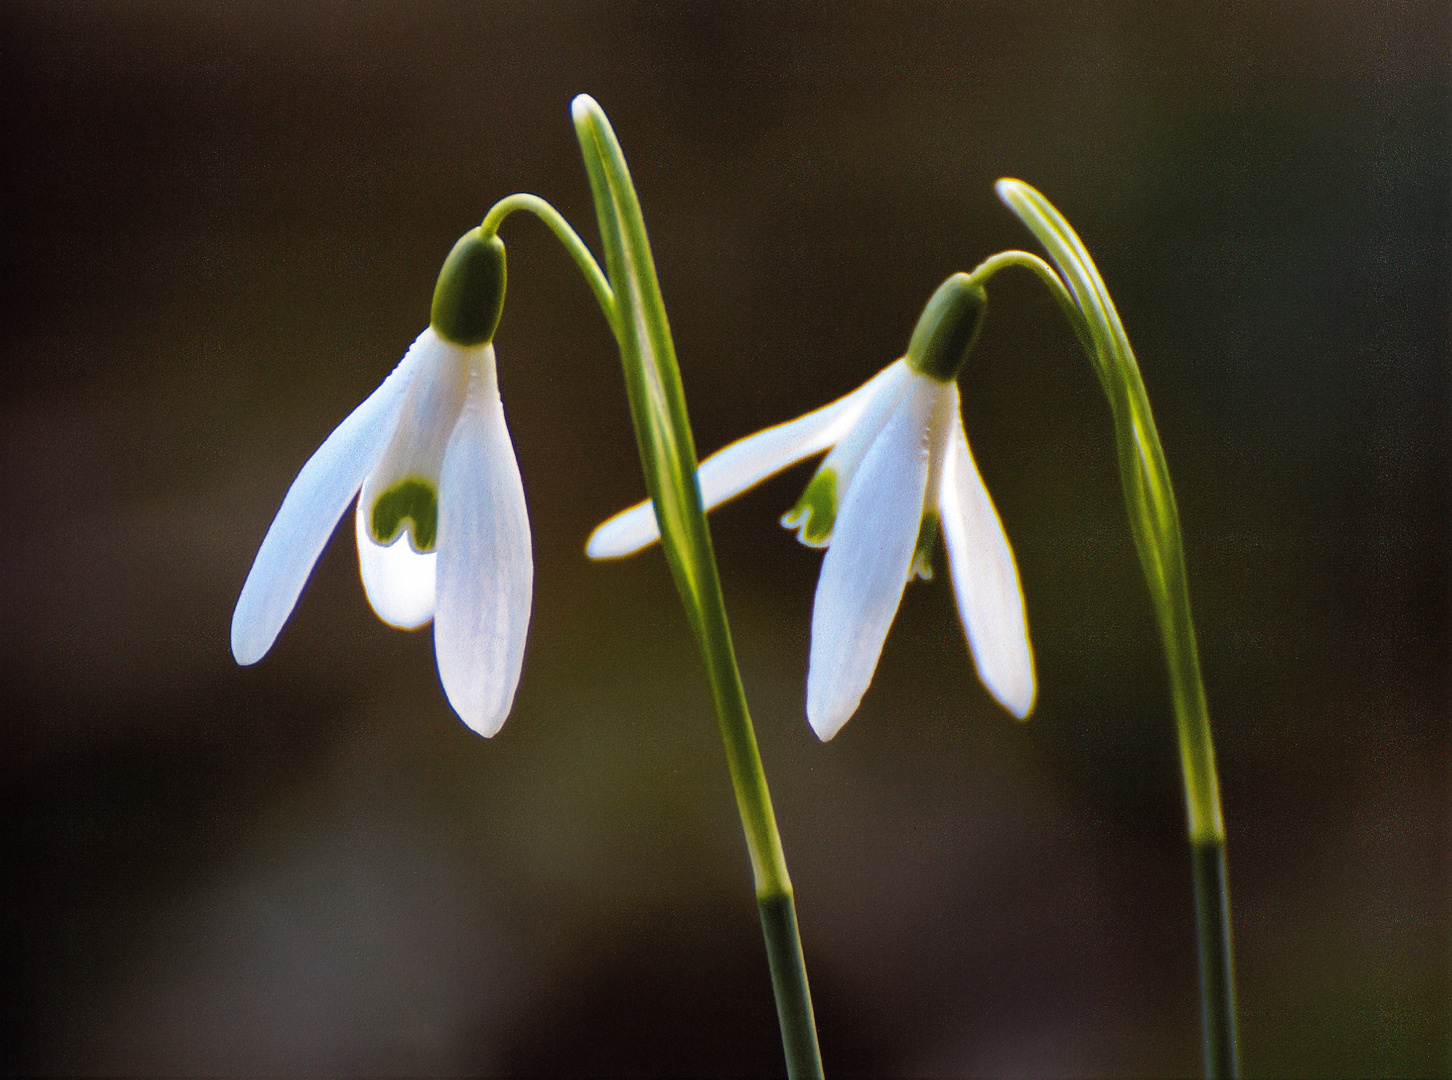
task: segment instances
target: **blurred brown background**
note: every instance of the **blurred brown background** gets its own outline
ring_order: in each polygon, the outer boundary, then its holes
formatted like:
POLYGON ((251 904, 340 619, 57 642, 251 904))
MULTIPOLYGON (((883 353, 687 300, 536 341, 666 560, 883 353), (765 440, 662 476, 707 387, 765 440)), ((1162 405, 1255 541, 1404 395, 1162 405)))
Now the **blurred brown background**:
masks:
MULTIPOLYGON (((424 327, 435 273, 453 241, 510 191, 542 194, 597 241, 567 105, 582 90, 604 104, 628 153, 650 226, 701 452, 828 401, 900 355, 921 305, 945 275, 1030 238, 991 193, 1003 174, 1033 182, 1069 216, 1098 260, 1138 351, 1178 492, 1228 818, 1245 1069, 1258 1075, 1446 1075, 1449 1053, 1449 15, 1443 3, 486 4, 7 3, 0 7, 4 208, 3 587, 5 1063, 11 1073, 771 1074, 781 1059, 745 852, 699 667, 660 555, 591 566, 581 552, 591 526, 642 494, 613 343, 571 263, 541 226, 509 220, 510 290, 498 342, 502 387, 533 517, 537 579, 529 652, 513 717, 494 741, 475 738, 450 713, 436 680, 430 635, 389 631, 367 609, 347 528, 333 541, 277 647, 254 669, 234 666, 227 623, 251 558, 296 469, 424 327)), ((734 629, 793 876, 829 1075, 1195 1075, 1199 1045, 1190 882, 1170 713, 1156 636, 1123 514, 1105 402, 1053 305, 1028 276, 1003 276, 964 388, 966 428, 1019 555, 1042 685, 1035 716, 1018 726, 977 686, 944 581, 910 587, 871 691, 841 736, 821 746, 803 720, 806 637, 819 558, 775 525, 809 476, 798 469, 712 516, 734 629)))

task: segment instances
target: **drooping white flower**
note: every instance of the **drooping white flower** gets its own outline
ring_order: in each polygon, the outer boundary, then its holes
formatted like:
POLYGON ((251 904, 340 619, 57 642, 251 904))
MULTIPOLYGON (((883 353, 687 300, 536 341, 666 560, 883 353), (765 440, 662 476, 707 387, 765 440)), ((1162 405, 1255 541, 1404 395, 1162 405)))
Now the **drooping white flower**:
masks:
MULTIPOLYGON (((697 478, 708 510, 806 457, 831 449, 798 503, 782 520, 805 544, 827 547, 814 603, 807 697, 807 717, 820 739, 831 739, 855 711, 869 684, 908 579, 932 576, 928 558, 940 524, 959 610, 981 681, 999 702, 1019 719, 1029 714, 1035 695, 1035 677, 1022 594, 1011 548, 970 452, 962 424, 956 375, 977 334, 987 298, 964 274, 956 274, 936 290, 915 330, 907 355, 846 396, 818 410, 733 443, 702 463, 697 478)), ((619 514, 596 529, 586 547, 591 558, 627 556, 659 538, 653 507, 648 501, 619 514)))
POLYGON ((509 712, 520 676, 532 597, 532 551, 523 487, 499 396, 492 338, 502 309, 505 280, 504 247, 498 239, 472 231, 457 243, 440 274, 429 325, 386 380, 334 430, 299 472, 262 543, 237 603, 232 624, 232 650, 239 664, 253 664, 267 653, 291 612, 330 534, 356 494, 355 530, 364 587, 375 612, 388 624, 412 630, 433 619, 437 664, 448 700, 466 724, 484 737, 497 733, 509 712))

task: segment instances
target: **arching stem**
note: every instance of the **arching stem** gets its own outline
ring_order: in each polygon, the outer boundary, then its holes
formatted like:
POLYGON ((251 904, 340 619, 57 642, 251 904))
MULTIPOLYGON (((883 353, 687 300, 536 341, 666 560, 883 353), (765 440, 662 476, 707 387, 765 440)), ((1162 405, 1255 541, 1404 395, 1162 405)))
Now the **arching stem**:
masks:
POLYGON ((608 280, 586 245, 561 214, 548 202, 532 194, 516 193, 502 199, 492 207, 481 224, 481 229, 486 236, 494 235, 505 218, 513 212, 523 210, 533 213, 556 235, 576 263, 594 294, 601 309, 612 329, 616 328, 617 312, 614 294, 608 280))

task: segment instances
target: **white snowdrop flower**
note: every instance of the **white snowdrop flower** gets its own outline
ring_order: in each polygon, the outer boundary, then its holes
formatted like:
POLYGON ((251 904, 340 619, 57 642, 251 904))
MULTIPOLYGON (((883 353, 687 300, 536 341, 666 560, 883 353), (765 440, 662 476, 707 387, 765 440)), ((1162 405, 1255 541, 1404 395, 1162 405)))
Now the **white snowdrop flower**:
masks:
MULTIPOLYGON (((827 547, 815 598, 807 692, 807 716, 818 737, 830 740, 853 714, 869 684, 908 579, 931 576, 929 557, 940 526, 961 618, 982 684, 1016 717, 1025 718, 1035 701, 1035 678, 1024 604, 1012 551, 970 451, 962 425, 956 375, 976 339, 986 305, 986 294, 964 274, 955 274, 936 291, 915 328, 906 356, 848 395, 816 411, 733 443, 702 463, 697 478, 708 510, 806 457, 830 450, 797 505, 781 520, 806 544, 827 547)), ((591 558, 629 555, 659 538, 653 506, 647 501, 612 518, 595 530, 586 547, 591 558)))
POLYGON ((234 612, 231 647, 239 664, 253 664, 267 653, 293 609, 319 555, 348 504, 357 496, 356 533, 363 584, 374 611, 390 625, 411 629, 433 620, 437 664, 447 698, 466 724, 484 737, 497 733, 509 712, 520 677, 532 597, 532 549, 523 487, 498 390, 493 336, 502 310, 506 274, 503 242, 476 229, 459 240, 446 261, 434 294, 430 324, 383 383, 334 430, 298 473, 261 545, 234 612))

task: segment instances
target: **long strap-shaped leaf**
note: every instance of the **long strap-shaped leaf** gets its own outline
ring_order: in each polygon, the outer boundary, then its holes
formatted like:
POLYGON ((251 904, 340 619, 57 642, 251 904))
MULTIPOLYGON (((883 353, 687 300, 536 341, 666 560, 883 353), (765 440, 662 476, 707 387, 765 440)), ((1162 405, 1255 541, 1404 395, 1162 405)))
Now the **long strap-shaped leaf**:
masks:
POLYGON ((1223 820, 1212 738, 1191 613, 1177 508, 1165 460, 1139 369, 1121 321, 1094 262, 1072 227, 1042 194, 1020 180, 1004 179, 997 183, 997 192, 1045 247, 1087 322, 1088 341, 1084 343, 1110 404, 1128 516, 1160 628, 1174 705, 1194 871, 1207 1075, 1232 1078, 1238 1071, 1233 974, 1223 820))
POLYGON ((619 345, 647 490, 654 503, 666 557, 703 657, 751 859, 789 1074, 792 1078, 821 1076, 821 1062, 797 925, 793 894, 731 640, 722 592, 696 476, 697 460, 671 335, 638 201, 621 149, 605 115, 594 100, 583 94, 572 103, 573 118, 592 187, 613 300, 613 328, 619 345))

